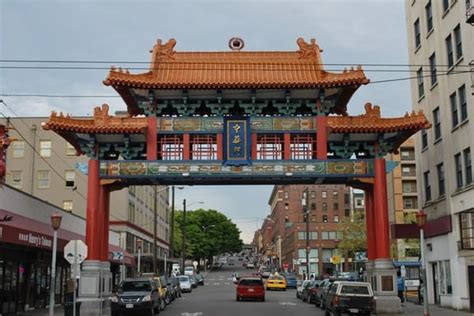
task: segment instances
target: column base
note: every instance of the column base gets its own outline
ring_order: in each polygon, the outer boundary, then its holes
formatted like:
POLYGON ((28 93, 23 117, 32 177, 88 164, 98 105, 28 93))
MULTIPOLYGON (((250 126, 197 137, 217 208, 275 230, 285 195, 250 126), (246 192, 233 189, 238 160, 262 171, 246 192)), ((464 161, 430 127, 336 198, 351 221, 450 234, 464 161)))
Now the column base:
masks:
POLYGON ((86 260, 82 265, 81 275, 79 282, 79 298, 100 298, 110 296, 112 291, 112 275, 110 269, 110 262, 103 262, 96 260, 86 260))
POLYGON ((403 314, 403 312, 400 299, 397 292, 397 276, 396 271, 391 260, 387 259, 376 259, 369 264, 367 270, 366 269, 368 283, 371 283, 374 294, 376 308, 375 309, 376 314, 394 315, 395 314, 403 314))

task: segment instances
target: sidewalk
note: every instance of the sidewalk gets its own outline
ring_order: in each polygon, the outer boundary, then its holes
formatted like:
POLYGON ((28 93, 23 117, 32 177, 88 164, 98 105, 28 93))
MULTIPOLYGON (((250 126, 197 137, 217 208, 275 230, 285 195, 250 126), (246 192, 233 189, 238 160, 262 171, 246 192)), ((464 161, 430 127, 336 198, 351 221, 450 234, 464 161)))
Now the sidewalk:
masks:
MULTIPOLYGON (((442 307, 440 307, 436 305, 430 305, 429 308, 430 316, 470 316, 474 315, 473 313, 466 312, 462 311, 458 311, 442 307)), ((416 303, 407 302, 403 308, 407 309, 406 315, 423 315, 423 305, 415 304, 416 303)))
MULTIPOLYGON (((14 315, 23 316, 36 316, 36 315, 40 316, 45 316, 49 315, 49 311, 46 307, 46 309, 40 309, 16 314, 14 315)), ((54 309, 54 316, 64 316, 64 306, 60 305, 56 305, 54 309)), ((110 310, 109 308, 105 308, 102 313, 102 315, 110 315, 110 310)), ((80 314, 81 316, 85 315, 89 315, 88 314, 85 310, 81 309, 80 314)), ((71 312, 71 316, 73 315, 71 312)))

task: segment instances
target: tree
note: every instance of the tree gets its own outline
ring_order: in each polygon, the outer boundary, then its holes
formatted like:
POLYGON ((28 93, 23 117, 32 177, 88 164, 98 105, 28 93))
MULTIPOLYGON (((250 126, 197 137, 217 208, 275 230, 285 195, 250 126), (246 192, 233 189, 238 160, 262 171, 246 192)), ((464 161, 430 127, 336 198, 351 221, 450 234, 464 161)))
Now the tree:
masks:
MULTIPOLYGON (((192 211, 187 211, 186 216, 186 257, 199 261, 201 259, 207 259, 211 260, 213 256, 221 253, 230 252, 240 252, 242 247, 243 242, 240 238, 240 231, 232 221, 219 211, 199 209, 192 211)), ((183 211, 178 211, 175 216, 174 243, 173 247, 176 251, 175 255, 181 255, 182 249, 183 211)))
POLYGON ((367 247, 367 243, 366 228, 365 221, 361 213, 356 212, 353 219, 349 217, 345 217, 343 221, 339 226, 342 233, 342 238, 339 242, 336 248, 339 251, 343 254, 348 258, 354 258, 355 252, 366 251, 367 247))

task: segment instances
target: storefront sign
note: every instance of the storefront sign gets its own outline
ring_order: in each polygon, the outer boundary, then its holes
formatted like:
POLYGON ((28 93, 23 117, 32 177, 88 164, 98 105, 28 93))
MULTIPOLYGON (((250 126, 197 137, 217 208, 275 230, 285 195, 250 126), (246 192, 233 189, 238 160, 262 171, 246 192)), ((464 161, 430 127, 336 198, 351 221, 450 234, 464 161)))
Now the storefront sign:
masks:
POLYGON ((46 236, 38 234, 30 233, 19 233, 18 236, 18 240, 21 241, 25 242, 32 245, 36 247, 43 246, 49 248, 53 247, 52 246, 52 240, 46 236))
POLYGON ((0 241, 5 242, 23 245, 39 248, 48 249, 52 249, 52 237, 42 234, 28 231, 9 226, 0 226, 0 241))
POLYGON ((225 165, 230 165, 237 166, 250 164, 250 133, 249 118, 234 118, 230 117, 225 119, 224 132, 225 137, 224 156, 225 165))

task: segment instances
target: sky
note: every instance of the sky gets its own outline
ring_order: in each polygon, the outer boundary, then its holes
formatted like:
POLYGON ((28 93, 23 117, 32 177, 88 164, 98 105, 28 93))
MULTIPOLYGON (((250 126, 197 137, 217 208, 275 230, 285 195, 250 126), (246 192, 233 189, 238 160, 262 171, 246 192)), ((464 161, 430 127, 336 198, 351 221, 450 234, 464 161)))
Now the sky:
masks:
MULTIPOLYGON (((408 57, 404 4, 404 0, 315 0, 309 1, 253 0, 175 1, 102 0, 0 0, 0 98, 13 109, 13 113, 0 103, 0 115, 13 116, 48 116, 52 110, 66 112, 72 115, 91 115, 93 107, 106 103, 110 105, 110 113, 127 108, 112 88, 102 84, 111 65, 129 68, 132 73, 146 72, 135 67, 148 67, 151 49, 157 39, 176 38, 176 51, 228 51, 227 40, 236 36, 244 39, 246 51, 297 51, 296 39, 301 36, 307 40, 314 38, 323 50, 322 57, 328 71, 342 71, 342 64, 361 65, 373 83, 359 88, 348 105, 349 115, 363 114, 363 107, 366 102, 380 105, 383 117, 400 116, 411 109, 409 80, 376 83, 376 81, 411 77, 404 67, 394 65, 408 65, 408 57), (57 66, 94 67, 99 69, 11 69, 20 66, 57 66), (58 61, 101 61, 94 64, 74 63, 58 63, 58 61), (52 63, 22 62, 11 62, 13 60, 48 61, 52 63), (145 64, 129 64, 125 62, 144 62, 145 64)), ((190 209, 199 207, 219 210, 234 220, 241 230, 243 242, 251 242, 254 233, 270 210, 268 202, 272 186, 192 186, 176 192, 177 206, 186 197, 190 209)))

